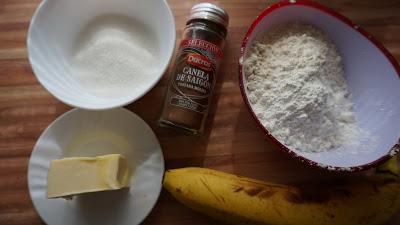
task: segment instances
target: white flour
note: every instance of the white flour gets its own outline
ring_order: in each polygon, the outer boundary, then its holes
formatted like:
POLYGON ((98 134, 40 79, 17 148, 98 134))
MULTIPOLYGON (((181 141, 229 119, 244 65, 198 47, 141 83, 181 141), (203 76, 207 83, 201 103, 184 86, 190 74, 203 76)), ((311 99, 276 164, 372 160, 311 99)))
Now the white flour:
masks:
POLYGON ((142 24, 126 17, 116 16, 104 16, 96 19, 89 24, 79 36, 74 50, 71 64, 73 69, 73 76, 89 91, 95 95, 103 97, 109 97, 122 96, 133 93, 151 78, 154 69, 154 65, 157 46, 153 46, 158 42, 154 38, 155 36, 142 24))
POLYGON ((244 63, 245 71, 250 102, 257 116, 266 128, 279 140, 292 149, 305 152, 321 152, 334 149, 360 136, 360 131, 356 122, 352 107, 352 103, 343 74, 343 68, 341 59, 333 43, 317 28, 307 25, 294 23, 276 27, 257 39, 244 63))

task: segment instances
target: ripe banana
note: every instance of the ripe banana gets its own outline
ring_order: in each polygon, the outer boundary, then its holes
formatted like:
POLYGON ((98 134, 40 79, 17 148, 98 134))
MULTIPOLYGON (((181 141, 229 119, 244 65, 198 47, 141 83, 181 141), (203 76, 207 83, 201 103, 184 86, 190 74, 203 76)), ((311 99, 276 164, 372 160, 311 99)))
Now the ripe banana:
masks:
POLYGON ((269 183, 233 175, 205 168, 181 168, 167 171, 164 178, 163 186, 177 199, 188 207, 213 217, 232 224, 286 225, 379 225, 387 222, 400 207, 400 184, 397 177, 390 179, 358 180, 345 184, 320 187, 298 187, 269 183))

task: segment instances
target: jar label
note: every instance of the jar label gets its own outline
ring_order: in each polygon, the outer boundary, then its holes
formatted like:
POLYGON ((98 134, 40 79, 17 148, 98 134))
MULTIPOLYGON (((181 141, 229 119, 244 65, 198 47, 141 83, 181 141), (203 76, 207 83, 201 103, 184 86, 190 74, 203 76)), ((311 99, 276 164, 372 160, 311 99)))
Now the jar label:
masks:
POLYGON ((172 93, 169 97, 169 104, 203 114, 207 111, 208 103, 210 99, 210 93, 214 84, 215 80, 214 76, 217 70, 218 63, 222 56, 222 52, 220 48, 212 43, 198 39, 185 39, 180 44, 179 51, 172 75, 172 85, 171 89, 172 93))

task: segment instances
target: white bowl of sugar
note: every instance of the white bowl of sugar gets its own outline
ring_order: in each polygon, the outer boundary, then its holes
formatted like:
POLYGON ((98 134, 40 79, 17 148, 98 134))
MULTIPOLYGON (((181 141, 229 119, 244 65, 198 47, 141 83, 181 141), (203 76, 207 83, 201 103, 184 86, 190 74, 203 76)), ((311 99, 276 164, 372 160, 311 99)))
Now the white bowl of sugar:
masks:
POLYGON ((38 7, 31 21, 27 42, 30 63, 38 80, 51 94, 64 103, 76 107, 93 110, 103 110, 126 105, 138 99, 149 91, 160 79, 167 68, 174 51, 175 41, 175 25, 173 16, 168 5, 165 0, 148 1, 144 0, 67 0, 45 0, 38 7))
POLYGON ((282 1, 264 10, 251 26, 243 42, 239 64, 239 76, 242 95, 251 114, 266 137, 276 143, 279 149, 306 164, 334 171, 356 171, 368 169, 382 163, 400 151, 400 66, 387 50, 369 34, 346 18, 319 4, 307 1, 282 1))

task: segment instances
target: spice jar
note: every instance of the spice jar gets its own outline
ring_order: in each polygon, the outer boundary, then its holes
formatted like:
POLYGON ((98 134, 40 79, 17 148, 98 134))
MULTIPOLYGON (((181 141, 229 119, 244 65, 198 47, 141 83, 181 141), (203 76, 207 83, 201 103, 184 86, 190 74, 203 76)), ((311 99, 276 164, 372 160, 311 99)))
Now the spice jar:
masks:
POLYGON ((204 124, 208 113, 212 95, 212 92, 216 82, 216 77, 222 56, 222 50, 227 32, 227 27, 229 19, 228 14, 221 8, 209 3, 201 3, 192 7, 190 15, 184 30, 183 39, 180 43, 178 53, 173 67, 161 116, 159 122, 160 126, 177 128, 195 135, 200 134, 203 130, 204 124))

